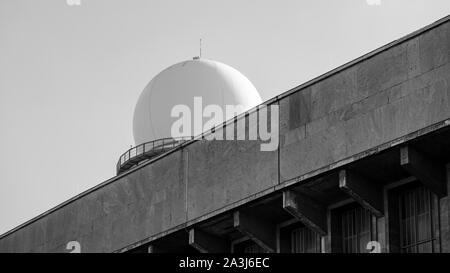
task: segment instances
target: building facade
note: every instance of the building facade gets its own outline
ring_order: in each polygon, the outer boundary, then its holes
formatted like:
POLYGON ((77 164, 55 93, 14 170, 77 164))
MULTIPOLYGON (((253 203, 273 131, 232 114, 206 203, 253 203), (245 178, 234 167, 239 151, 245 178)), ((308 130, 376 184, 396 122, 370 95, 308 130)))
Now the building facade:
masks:
MULTIPOLYGON (((0 237, 0 252, 69 252, 68 243, 76 241, 84 252, 225 252, 244 253, 279 252, 283 253, 450 252, 450 72, 450 16, 269 100, 266 104, 279 106, 279 148, 274 151, 260 151, 260 141, 218 141, 194 140, 186 142, 144 163, 127 170, 5 234, 0 237)), ((225 130, 236 127, 236 119, 215 130, 225 130)), ((237 119, 247 119, 256 114, 255 109, 237 119)))

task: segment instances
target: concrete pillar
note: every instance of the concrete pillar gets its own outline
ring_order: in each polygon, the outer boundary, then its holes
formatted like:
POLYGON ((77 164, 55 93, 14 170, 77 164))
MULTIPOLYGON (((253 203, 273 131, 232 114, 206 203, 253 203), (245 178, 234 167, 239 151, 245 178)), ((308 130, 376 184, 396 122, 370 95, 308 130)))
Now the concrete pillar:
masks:
MULTIPOLYGON (((441 248, 441 252, 446 253, 450 253, 450 198, 448 194, 439 200, 440 206, 440 230, 441 248)), ((450 192, 450 162, 446 166, 446 179, 447 193, 450 192)))

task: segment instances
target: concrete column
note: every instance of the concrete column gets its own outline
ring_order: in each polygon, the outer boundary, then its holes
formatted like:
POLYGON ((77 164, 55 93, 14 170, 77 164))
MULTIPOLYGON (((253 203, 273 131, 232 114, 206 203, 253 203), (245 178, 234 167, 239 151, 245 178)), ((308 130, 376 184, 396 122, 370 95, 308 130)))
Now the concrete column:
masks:
MULTIPOLYGON (((450 253, 450 198, 448 195, 439 199, 440 207, 440 230, 441 248, 442 253, 450 253)), ((450 162, 446 166, 446 179, 447 193, 450 192, 450 162)))

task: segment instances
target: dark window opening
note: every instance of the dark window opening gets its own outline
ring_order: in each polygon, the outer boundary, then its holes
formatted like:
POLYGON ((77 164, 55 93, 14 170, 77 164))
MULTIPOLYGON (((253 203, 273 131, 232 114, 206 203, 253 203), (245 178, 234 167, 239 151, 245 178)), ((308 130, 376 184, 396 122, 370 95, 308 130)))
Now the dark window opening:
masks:
POLYGON ((279 233, 279 249, 281 253, 321 253, 321 236, 317 233, 304 225, 300 222, 294 222, 280 228, 279 233))
POLYGON ((291 253, 321 253, 321 238, 318 234, 306 227, 299 227, 291 231, 291 253))
POLYGON ((374 233, 372 225, 372 213, 368 210, 359 206, 355 206, 342 210, 340 213, 340 217, 342 245, 342 253, 368 253, 367 245, 370 241, 374 240, 373 235, 374 233))
POLYGON ((399 194, 399 209, 400 231, 400 251, 404 253, 430 253, 434 252, 435 236, 433 225, 433 220, 434 208, 432 195, 430 191, 423 186, 420 186, 405 190, 399 194))

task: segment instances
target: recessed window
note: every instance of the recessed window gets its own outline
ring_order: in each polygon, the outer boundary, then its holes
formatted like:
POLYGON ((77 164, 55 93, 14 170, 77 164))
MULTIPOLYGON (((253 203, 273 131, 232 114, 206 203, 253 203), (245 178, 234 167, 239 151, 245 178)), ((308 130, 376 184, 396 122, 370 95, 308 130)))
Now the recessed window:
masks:
POLYGON ((292 230, 291 233, 291 253, 320 253, 320 236, 316 233, 308 228, 304 227, 300 227, 292 230))
POLYGON ((342 235, 342 251, 345 253, 364 253, 368 252, 367 248, 367 244, 372 240, 372 227, 371 223, 372 215, 369 210, 363 208, 359 206, 351 208, 342 211, 340 215, 342 235))
POLYGON ((434 248, 435 238, 434 234, 433 221, 434 208, 432 198, 432 193, 423 186, 422 186, 402 191, 399 195, 399 202, 400 234, 400 246, 401 252, 408 253, 432 253, 434 248))
POLYGON ((279 230, 279 237, 280 243, 279 245, 281 253, 321 253, 321 236, 317 233, 300 222, 298 221, 292 221, 288 222, 285 222, 279 230))

